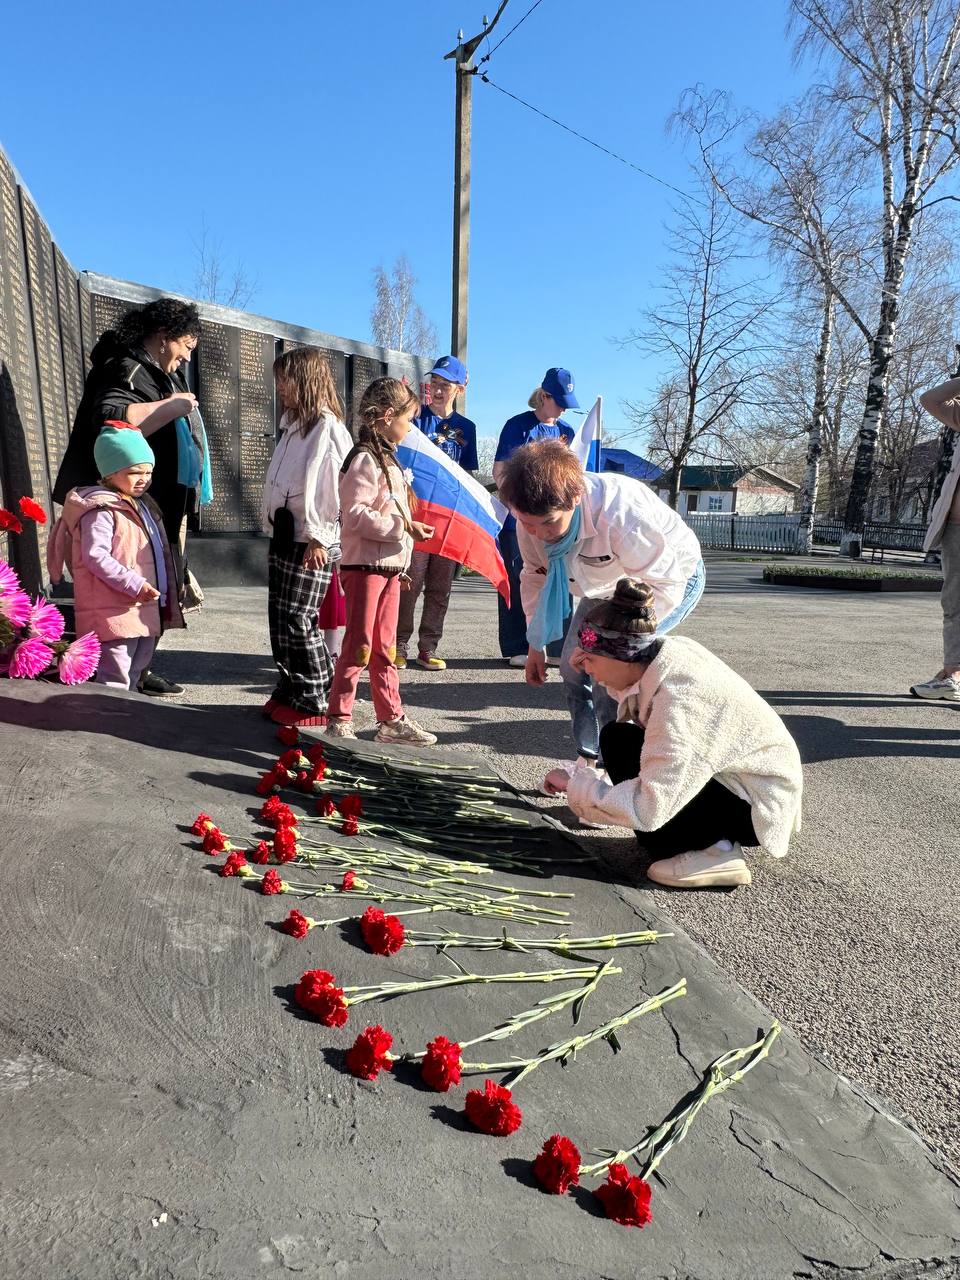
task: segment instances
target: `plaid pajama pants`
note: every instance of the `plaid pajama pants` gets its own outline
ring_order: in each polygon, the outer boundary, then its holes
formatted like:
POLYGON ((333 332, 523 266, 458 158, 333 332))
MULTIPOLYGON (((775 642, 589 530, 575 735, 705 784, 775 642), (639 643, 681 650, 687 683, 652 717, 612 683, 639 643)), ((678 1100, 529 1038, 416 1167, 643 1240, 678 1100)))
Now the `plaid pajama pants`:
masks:
POLYGON ((304 545, 296 544, 289 553, 279 553, 271 549, 268 560, 268 616, 272 655, 279 672, 279 679, 271 697, 281 703, 305 714, 325 713, 328 694, 333 675, 333 663, 318 625, 318 611, 330 581, 333 566, 329 562, 319 571, 303 569, 304 545))

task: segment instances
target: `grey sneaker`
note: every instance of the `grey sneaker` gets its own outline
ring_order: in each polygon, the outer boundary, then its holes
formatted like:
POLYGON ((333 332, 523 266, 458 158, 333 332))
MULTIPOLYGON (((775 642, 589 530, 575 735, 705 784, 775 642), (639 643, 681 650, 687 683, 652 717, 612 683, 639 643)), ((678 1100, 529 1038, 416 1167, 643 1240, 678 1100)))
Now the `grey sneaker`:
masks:
POLYGON ((352 720, 348 718, 344 719, 330 719, 322 732, 326 736, 334 738, 352 739, 356 740, 357 736, 353 727, 352 720))
POLYGON ((960 679, 955 675, 942 678, 936 677, 926 682, 911 686, 910 692, 916 697, 928 700, 942 700, 950 702, 960 702, 960 679))
POLYGON ((437 736, 423 729, 405 715, 397 720, 380 723, 375 741, 386 744, 409 745, 434 745, 437 741, 437 736))

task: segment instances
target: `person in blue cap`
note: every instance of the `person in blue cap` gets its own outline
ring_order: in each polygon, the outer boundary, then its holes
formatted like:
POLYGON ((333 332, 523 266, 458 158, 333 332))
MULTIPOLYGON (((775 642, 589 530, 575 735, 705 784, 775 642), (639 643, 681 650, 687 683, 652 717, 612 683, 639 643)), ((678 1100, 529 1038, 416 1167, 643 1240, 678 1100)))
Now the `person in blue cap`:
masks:
MULTIPOLYGON (((493 468, 493 480, 499 485, 506 461, 523 445, 543 439, 563 439, 569 445, 574 436, 574 429, 560 417, 564 410, 580 408, 574 392, 574 379, 569 370, 559 367, 547 369, 542 382, 529 398, 529 410, 509 419, 501 430, 493 468)), ((499 641, 502 655, 512 667, 525 667, 528 650, 526 619, 521 601, 520 578, 523 562, 518 545, 515 517, 509 514, 497 541, 509 576, 511 602, 509 608, 498 594, 499 626, 499 641)), ((562 642, 555 642, 547 648, 547 659, 555 666, 559 661, 562 642)))
MULTIPOLYGON (((411 580, 409 589, 401 594, 397 631, 396 667, 403 668, 408 664, 407 648, 414 630, 414 616, 417 599, 423 593, 423 604, 418 636, 417 665, 426 670, 445 670, 446 663, 437 656, 457 565, 451 559, 414 549, 408 574, 411 580)), ((429 378, 426 400, 413 422, 434 444, 472 475, 478 470, 475 423, 455 410, 456 401, 468 383, 467 367, 454 355, 444 355, 435 362, 429 378)))

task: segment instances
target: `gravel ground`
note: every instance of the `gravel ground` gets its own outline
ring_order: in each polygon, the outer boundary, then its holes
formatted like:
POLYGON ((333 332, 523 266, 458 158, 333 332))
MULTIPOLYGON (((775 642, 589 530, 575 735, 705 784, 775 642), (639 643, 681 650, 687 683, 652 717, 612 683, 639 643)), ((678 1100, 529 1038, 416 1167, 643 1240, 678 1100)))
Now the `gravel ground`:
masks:
MULTIPOLYGON (((584 833, 584 839, 614 861, 623 882, 647 892, 710 951, 722 966, 796 1030, 806 1045, 838 1072, 880 1094, 960 1167, 960 1054, 957 1025, 960 839, 955 818, 956 762, 960 752, 960 708, 904 697, 910 683, 930 676, 939 666, 939 603, 935 594, 871 595, 762 586, 762 563, 710 563, 707 592, 684 632, 709 646, 756 686, 783 716, 799 744, 806 771, 804 829, 787 860, 755 859, 753 887, 733 892, 652 890, 643 873, 646 862, 623 832, 584 833)), ((495 596, 485 583, 469 578, 456 586, 442 652, 449 664, 446 673, 404 672, 404 698, 413 716, 439 734, 443 745, 487 752, 515 786, 532 792, 548 766, 571 753, 566 713, 557 676, 544 690, 532 689, 497 657, 495 596)), ((202 615, 191 615, 189 631, 166 637, 156 669, 189 685, 183 700, 194 705, 262 704, 272 683, 263 588, 210 589, 202 615)), ((355 716, 361 732, 374 724, 368 699, 355 716)), ((570 814, 556 801, 542 803, 558 815, 570 814)))

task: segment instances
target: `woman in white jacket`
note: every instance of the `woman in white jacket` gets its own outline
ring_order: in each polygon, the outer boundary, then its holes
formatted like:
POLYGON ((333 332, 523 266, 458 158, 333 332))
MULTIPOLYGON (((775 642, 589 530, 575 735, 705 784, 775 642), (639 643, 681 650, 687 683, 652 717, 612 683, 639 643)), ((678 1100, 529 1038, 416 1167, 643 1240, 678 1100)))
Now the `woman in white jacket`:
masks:
POLYGON ((546 775, 558 791, 566 789, 568 806, 584 821, 634 828, 639 844, 656 858, 646 874, 657 883, 679 888, 750 884, 752 877, 741 850, 758 845, 774 857, 785 856, 792 835, 800 828, 802 769, 796 745, 778 715, 739 675, 701 645, 684 637, 657 638, 653 590, 645 583, 624 578, 618 583, 612 600, 595 605, 581 622, 573 663, 607 688, 619 703, 618 719, 601 730, 600 743, 606 774, 588 766, 546 775))
POLYGON ((583 760, 596 763, 599 749, 598 729, 613 719, 617 710, 611 699, 571 662, 578 627, 593 602, 610 597, 622 576, 642 579, 652 587, 661 635, 674 629, 696 605, 704 591, 705 575, 698 539, 684 521, 648 488, 630 476, 585 473, 575 455, 559 441, 546 440, 522 446, 505 463, 499 480, 500 496, 516 516, 518 545, 523 561, 520 583, 529 645, 525 679, 538 686, 545 680, 545 645, 563 634, 568 593, 580 598, 564 640, 560 666, 577 754, 583 760))
POLYGON ((284 408, 279 439, 266 475, 263 502, 263 531, 271 533, 268 580, 268 617, 272 652, 279 678, 263 713, 281 725, 324 725, 326 704, 334 668, 318 623, 318 612, 339 554, 339 469, 354 443, 342 420, 343 410, 326 357, 317 349, 303 347, 281 354, 273 364, 278 396, 284 408))

